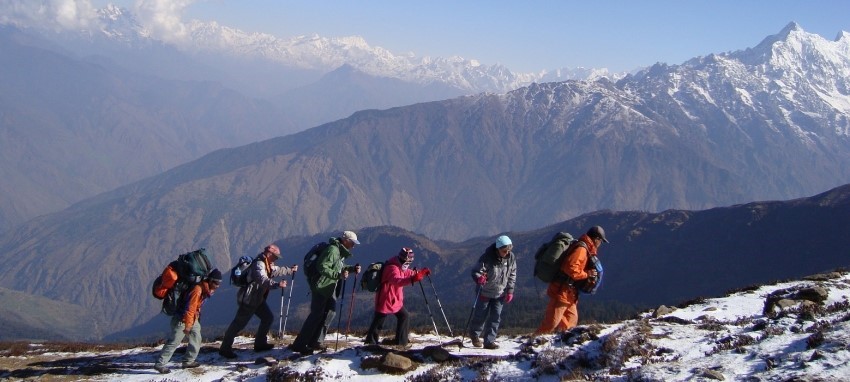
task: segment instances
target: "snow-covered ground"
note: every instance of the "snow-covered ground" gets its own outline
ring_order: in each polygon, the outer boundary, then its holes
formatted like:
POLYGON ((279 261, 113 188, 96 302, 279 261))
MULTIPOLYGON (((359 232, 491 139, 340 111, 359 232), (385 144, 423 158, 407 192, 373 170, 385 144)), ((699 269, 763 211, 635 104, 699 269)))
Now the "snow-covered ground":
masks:
MULTIPOLYGON (((160 347, 147 347, 97 353, 45 353, 34 356, 20 356, 16 364, 51 370, 51 374, 88 374, 85 379, 128 382, 157 380, 228 381, 305 380, 392 381, 416 380, 420 381, 525 380, 676 381, 734 380, 743 381, 848 381, 850 376, 850 275, 834 273, 829 276, 750 288, 721 298, 701 299, 668 312, 647 312, 635 319, 613 324, 582 325, 569 332, 532 338, 522 336, 499 339, 500 350, 474 348, 449 345, 443 347, 451 356, 450 361, 440 362, 421 349, 461 339, 412 333, 410 349, 364 347, 360 337, 340 335, 339 351, 334 351, 336 333, 328 334, 326 352, 300 358, 284 348, 293 338, 284 336, 279 347, 269 352, 256 354, 251 350, 252 338, 237 337, 238 359, 232 362, 220 358, 216 352, 219 343, 206 343, 198 359, 202 366, 195 369, 179 369, 182 353, 174 354, 171 374, 161 375, 151 369, 160 347), (388 350, 405 355, 415 362, 415 369, 400 374, 388 374, 373 366, 388 350), (274 358, 272 365, 254 363, 260 356, 274 358), (764 313, 768 296, 776 307, 764 313), (805 302, 826 295, 826 299, 817 303, 805 302)), ((0 371, 0 378, 16 376, 9 372, 0 371)))

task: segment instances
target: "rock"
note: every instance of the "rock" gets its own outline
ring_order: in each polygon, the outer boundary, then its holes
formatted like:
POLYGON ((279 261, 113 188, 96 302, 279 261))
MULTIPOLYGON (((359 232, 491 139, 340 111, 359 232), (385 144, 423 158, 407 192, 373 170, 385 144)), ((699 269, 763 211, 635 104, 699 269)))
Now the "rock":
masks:
POLYGON ((668 307, 664 305, 660 305, 653 313, 652 316, 653 318, 657 318, 668 314, 674 312, 675 308, 668 307))
POLYGON ((260 357, 256 359, 254 363, 257 365, 266 365, 270 366, 277 365, 279 361, 272 357, 260 357))
POLYGON ((441 363, 446 361, 452 358, 451 354, 441 346, 427 346, 422 350, 422 354, 432 359, 436 362, 441 363))
POLYGON ((408 358, 395 353, 388 353, 382 357, 381 362, 378 368, 380 370, 387 373, 398 374, 403 374, 413 369, 413 362, 408 358))

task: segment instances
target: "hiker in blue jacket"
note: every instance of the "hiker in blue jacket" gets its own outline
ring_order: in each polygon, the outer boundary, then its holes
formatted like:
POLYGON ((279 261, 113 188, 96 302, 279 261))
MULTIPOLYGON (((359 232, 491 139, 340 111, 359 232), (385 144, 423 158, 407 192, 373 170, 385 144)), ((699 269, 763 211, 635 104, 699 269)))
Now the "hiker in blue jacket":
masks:
POLYGON ((495 342, 500 324, 503 305, 512 301, 516 282, 516 274, 517 270, 516 257, 512 251, 512 242, 508 236, 502 235, 486 249, 472 269, 471 274, 479 289, 478 298, 469 328, 469 333, 473 347, 482 347, 481 339, 483 334, 483 347, 487 349, 498 349, 499 347, 495 342))

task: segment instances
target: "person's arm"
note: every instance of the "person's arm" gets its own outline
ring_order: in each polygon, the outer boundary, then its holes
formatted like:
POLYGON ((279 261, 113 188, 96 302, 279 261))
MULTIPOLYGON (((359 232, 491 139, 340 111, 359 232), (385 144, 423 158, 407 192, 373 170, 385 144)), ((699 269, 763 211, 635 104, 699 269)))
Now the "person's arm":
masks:
POLYGON ((202 292, 202 286, 199 284, 194 286, 187 296, 187 308, 182 320, 184 324, 184 333, 189 333, 193 325, 197 319, 200 313, 202 292))
POLYGON ((587 279, 589 276, 585 269, 587 261, 587 249, 583 246, 577 244, 561 266, 561 271, 575 281, 587 279))

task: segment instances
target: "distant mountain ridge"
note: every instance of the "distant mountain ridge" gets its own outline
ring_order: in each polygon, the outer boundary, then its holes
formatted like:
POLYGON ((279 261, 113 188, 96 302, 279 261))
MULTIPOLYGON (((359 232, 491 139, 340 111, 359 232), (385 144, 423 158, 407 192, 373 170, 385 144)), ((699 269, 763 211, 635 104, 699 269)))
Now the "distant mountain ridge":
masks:
MULTIPOLYGON (((600 254, 606 270, 605 286, 593 301, 638 305, 673 304, 699 296, 712 295, 748 285, 847 267, 846 249, 850 243, 850 184, 815 196, 790 201, 758 202, 701 211, 670 210, 660 213, 600 211, 532 231, 510 233, 519 261, 517 296, 545 301, 544 288, 532 276, 534 250, 560 230, 580 235, 591 225, 600 224, 605 228, 611 243, 603 246, 600 254)), ((148 335, 163 323, 156 300, 149 295, 150 282, 175 255, 188 248, 206 247, 217 267, 226 269, 238 256, 256 253, 271 233, 264 233, 262 225, 250 224, 230 228, 222 221, 211 221, 218 231, 189 234, 196 229, 172 219, 152 228, 140 224, 139 216, 148 213, 141 209, 99 226, 96 215, 68 211, 39 219, 0 241, 0 260, 9 265, 0 270, 0 286, 79 305, 88 311, 102 334, 122 332, 122 337, 148 335), (35 252, 41 256, 25 256, 35 252)), ((466 307, 465 285, 472 291, 469 269, 484 249, 495 239, 495 234, 459 242, 438 241, 395 227, 357 228, 362 245, 355 248, 355 256, 348 262, 364 264, 388 259, 403 245, 415 248, 418 267, 431 267, 435 284, 442 286, 442 303, 448 310, 466 307)), ((205 314, 206 328, 221 328, 232 318, 234 289, 225 286, 210 303, 205 314)), ((299 264, 301 255, 314 243, 339 233, 330 232, 311 236, 291 237, 278 241, 284 255, 281 264, 299 264)), ((303 278, 299 277, 292 315, 294 325, 306 315, 303 278)), ((196 224, 204 225, 211 217, 195 214, 196 224)), ((370 304, 369 296, 360 294, 360 304, 370 304)), ((175 217, 189 211, 163 214, 175 217)), ((542 302, 533 309, 543 309, 542 302)))

